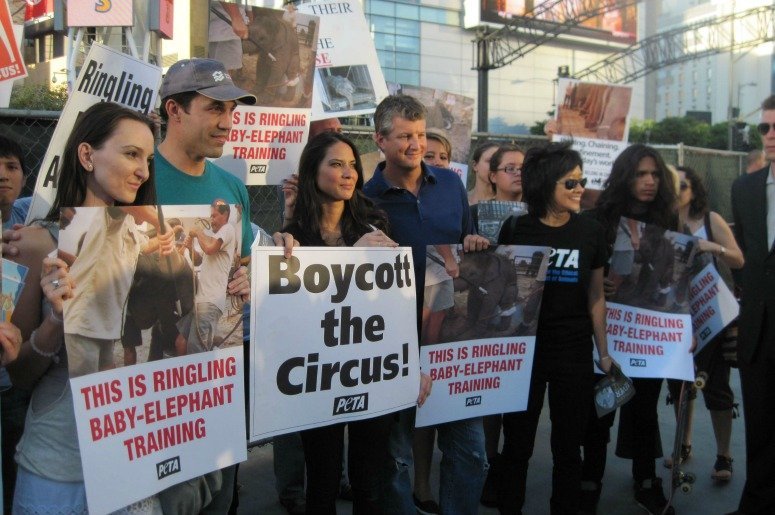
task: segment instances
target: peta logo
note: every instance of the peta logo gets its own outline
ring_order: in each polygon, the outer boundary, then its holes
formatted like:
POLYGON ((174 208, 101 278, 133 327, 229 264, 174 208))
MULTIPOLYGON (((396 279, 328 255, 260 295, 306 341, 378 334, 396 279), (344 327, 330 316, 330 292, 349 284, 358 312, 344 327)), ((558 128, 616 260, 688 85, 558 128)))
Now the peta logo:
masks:
POLYGON ((161 462, 156 465, 157 471, 157 476, 159 480, 171 475, 177 473, 181 471, 180 462, 179 456, 177 456, 161 462))
POLYGON ((646 367, 647 363, 645 359, 635 358, 630 358, 630 366, 635 367, 646 367))
POLYGON ((338 397, 334 399, 333 415, 336 415, 361 412, 368 410, 368 393, 359 394, 348 396, 338 397))
POLYGON ((256 173, 261 174, 265 174, 267 171, 267 165, 263 164, 254 164, 250 165, 249 173, 254 174, 256 173))
POLYGON ((702 339, 706 339, 709 335, 711 333, 711 329, 710 327, 706 327, 700 334, 700 338, 702 339))
POLYGON ((472 396, 474 397, 470 397, 466 398, 465 405, 467 407, 472 406, 481 405, 481 400, 482 402, 481 396, 472 396))
POLYGON ((226 77, 226 76, 227 75, 220 71, 215 71, 212 75, 213 79, 217 82, 223 81, 226 77))

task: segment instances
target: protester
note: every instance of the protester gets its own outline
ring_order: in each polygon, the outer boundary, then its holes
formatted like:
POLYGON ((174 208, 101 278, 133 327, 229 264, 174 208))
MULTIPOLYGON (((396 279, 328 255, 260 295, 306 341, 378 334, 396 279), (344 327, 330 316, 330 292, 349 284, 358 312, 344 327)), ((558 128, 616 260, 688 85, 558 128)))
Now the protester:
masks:
MULTIPOLYGON (((521 170, 525 153, 520 147, 510 144, 498 146, 490 158, 488 181, 490 185, 492 194, 490 198, 481 200, 493 200, 509 202, 522 202, 523 189, 521 175, 521 170)), ((471 204, 471 211, 474 227, 478 229, 479 209, 477 204, 471 204)))
POLYGON ((773 409, 775 405, 775 327, 771 320, 775 309, 774 257, 772 251, 775 238, 775 165, 775 98, 774 94, 763 101, 761 119, 757 127, 769 165, 756 172, 739 177, 732 185, 732 203, 735 236, 743 252, 745 263, 741 273, 742 300, 739 318, 738 359, 742 389, 746 437, 746 479, 737 514, 756 514, 775 513, 775 449, 773 409))
POLYGON ((471 168, 474 173, 475 182, 473 188, 468 191, 468 201, 470 205, 474 205, 482 200, 489 200, 493 198, 493 194, 490 179, 490 160, 492 156, 499 147, 499 143, 485 141, 476 148, 473 153, 471 163, 471 168))
MULTIPOLYGON (((627 148, 617 157, 595 208, 587 213, 603 224, 610 254, 622 216, 671 230, 677 230, 677 218, 675 208, 677 196, 671 174, 660 155, 654 148, 641 144, 634 144, 627 148)), ((632 459, 635 501, 651 514, 662 514, 667 503, 660 478, 656 476, 655 460, 662 456, 657 413, 657 407, 663 379, 635 378, 633 382, 635 391, 633 398, 623 406, 620 412, 619 441, 616 451, 617 456, 632 459)), ((587 406, 591 413, 585 438, 582 477, 582 513, 596 513, 605 467, 607 445, 616 412, 597 418, 592 402, 587 406)), ((617 286, 607 278, 604 283, 607 297, 615 294, 617 286)), ((671 506, 665 515, 675 513, 671 506)), ((637 245, 637 239, 631 243, 637 245)))
MULTIPOLYGON (((731 229, 719 214, 709 210, 706 190, 699 175, 691 168, 678 166, 677 171, 680 182, 678 204, 679 226, 687 233, 699 238, 697 247, 699 252, 712 257, 713 261, 720 261, 730 268, 739 270, 744 264, 742 252, 738 246, 731 229)), ((709 411, 716 441, 717 458, 710 477, 718 481, 729 481, 732 476, 732 458, 730 448, 734 401, 734 395, 729 385, 730 367, 723 354, 722 344, 723 332, 705 346, 695 357, 696 370, 707 374, 707 381, 702 391, 706 406, 709 411)), ((690 398, 685 432, 680 454, 681 462, 686 461, 692 455, 692 428, 694 399, 690 398)), ((677 412, 681 381, 669 380, 668 384, 677 412)), ((698 274, 708 261, 699 257, 694 272, 698 274)), ((674 466, 671 456, 665 459, 667 467, 674 466)), ((686 284, 683 291, 689 288, 686 284)))
MULTIPOLYGON (((411 245, 415 267, 419 321, 424 288, 426 245, 463 243, 464 251, 480 250, 490 245, 485 238, 471 234, 472 230, 466 193, 459 178, 451 171, 427 166, 422 161, 426 148, 425 107, 410 95, 387 96, 378 106, 375 113, 375 142, 385 156, 385 161, 379 164, 372 179, 364 186, 364 193, 388 214, 393 239, 401 245, 411 245)), ((442 453, 440 480, 440 510, 447 515, 477 513, 478 500, 488 467, 485 454, 481 417, 438 425, 438 446, 442 453)), ((391 459, 387 465, 386 492, 383 509, 385 513, 406 514, 415 511, 409 474, 412 464, 411 446, 414 408, 397 413, 391 431, 391 459)), ((430 377, 421 373, 422 381, 419 403, 430 393, 430 377)), ((418 499, 418 504, 428 499, 418 499)))
MULTIPOLYGON (((2 479, 4 512, 10 513, 17 469, 14 457, 16 446, 24 430, 24 422, 29 401, 29 393, 13 386, 5 369, 0 366, 0 387, 2 398, 1 422, 2 438, 2 479)), ((11 229, 15 225, 24 223, 29 206, 29 198, 18 199, 23 187, 26 173, 23 150, 17 142, 4 136, 0 136, 0 211, 2 211, 3 230, 11 229)))
MULTIPOLYGON (((435 344, 439 342, 442 325, 448 309, 454 306, 454 289, 453 280, 459 276, 458 262, 452 245, 436 245, 428 249, 426 265, 420 338, 422 344, 435 344)), ((428 513, 438 513, 438 506, 433 499, 430 478, 436 432, 434 427, 415 428, 412 446, 414 462, 414 480, 413 491, 414 499, 426 501, 414 502, 419 506, 418 510, 428 513)), ((449 169, 452 147, 448 139, 439 132, 427 131, 426 136, 427 148, 422 160, 426 165, 440 168, 449 169)))
POLYGON ((426 132, 427 148, 422 160, 428 165, 443 168, 449 169, 452 151, 452 147, 448 138, 439 132, 431 131, 426 132))
MULTIPOLYGON (((210 204, 217 198, 231 205, 240 204, 242 212, 242 243, 240 254, 245 264, 249 259, 252 236, 250 221, 250 204, 246 187, 239 179, 217 166, 207 158, 221 157, 232 122, 232 115, 238 103, 253 105, 256 100, 255 96, 235 86, 222 63, 209 59, 186 59, 173 64, 165 75, 160 92, 162 118, 167 124, 166 138, 158 145, 156 156, 156 184, 160 205, 210 204)), ((235 482, 235 467, 228 467, 173 486, 159 494, 164 511, 171 513, 226 513, 232 501, 235 482)), ((243 265, 234 275, 227 288, 229 294, 249 298, 250 288, 247 270, 243 265)), ((277 233, 272 236, 276 244, 285 247, 286 256, 290 255, 293 239, 290 235, 277 233)), ((244 350, 247 358, 247 346, 244 350)))
MULTIPOLYGON (((310 140, 302 153, 299 166, 299 195, 296 203, 294 221, 284 228, 304 246, 398 246, 386 235, 387 225, 385 217, 361 192, 363 181, 360 157, 355 146, 351 141, 335 132, 325 132, 310 140)), ((353 513, 381 514, 381 489, 380 472, 384 462, 388 459, 388 439, 393 415, 383 415, 378 417, 346 424, 340 423, 301 432, 307 469, 306 511, 311 514, 335 514, 342 470, 342 454, 344 447, 344 428, 348 428, 348 459, 353 497, 353 513)))
MULTIPOLYGON (((272 445, 275 480, 276 489, 280 502, 290 515, 304 514, 306 509, 304 488, 305 480, 305 458, 301 438, 298 432, 275 436, 272 445)), ((284 207, 283 220, 286 225, 292 221, 298 194, 299 178, 298 173, 294 173, 282 181, 281 189, 284 207)), ((342 126, 338 118, 333 118, 311 121, 308 142, 319 134, 329 132, 342 133, 342 126)), ((342 478, 340 482, 340 490, 342 497, 351 499, 351 489, 346 473, 346 456, 343 455, 342 478)))
POLYGON ((553 248, 541 303, 527 411, 503 414, 504 443, 499 473, 498 504, 501 513, 520 513, 525 500, 528 463, 533 451, 536 432, 547 386, 552 425, 551 444, 553 459, 551 513, 575 515, 579 509, 581 470, 580 449, 593 392, 593 337, 603 371, 608 372, 612 362, 608 352, 606 334, 606 306, 603 288, 603 268, 608 258, 603 227, 595 220, 577 215, 586 180, 583 176, 581 157, 567 142, 529 150, 522 165, 524 199, 528 206, 528 215, 510 218, 503 224, 498 244, 543 246, 553 248))
MULTIPOLYGON (((128 207, 122 208, 119 225, 123 225, 123 217, 159 226, 155 211, 144 206, 155 202, 152 159, 153 153, 152 123, 140 114, 108 102, 94 105, 83 113, 66 142, 54 204, 46 219, 20 231, 18 262, 29 267, 29 277, 40 277, 41 288, 24 288, 13 320, 20 330, 18 357, 7 365, 13 382, 17 387, 33 389, 24 433, 17 449, 19 471, 14 498, 14 513, 45 513, 53 506, 66 513, 87 513, 86 497, 73 409, 73 401, 68 379, 69 352, 75 345, 69 333, 66 342, 63 327, 64 300, 73 299, 78 290, 67 263, 59 258, 47 257, 56 247, 60 209, 65 206, 111 206, 118 202, 128 207)), ((158 500, 151 498, 132 505, 125 512, 156 513, 159 509, 158 500)), ((166 239, 160 239, 163 253, 170 253, 173 249, 171 231, 166 239)))

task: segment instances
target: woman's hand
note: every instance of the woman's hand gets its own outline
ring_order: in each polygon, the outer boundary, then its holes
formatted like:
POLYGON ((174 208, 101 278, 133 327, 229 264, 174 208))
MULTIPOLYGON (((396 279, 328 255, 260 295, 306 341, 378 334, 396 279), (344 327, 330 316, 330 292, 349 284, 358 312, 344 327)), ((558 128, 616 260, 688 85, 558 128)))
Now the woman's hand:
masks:
POLYGON ((291 176, 283 180, 281 188, 284 196, 284 218, 286 222, 292 218, 294 213, 295 205, 298 195, 298 183, 299 179, 298 174, 292 174, 291 176))
POLYGON ((272 236, 273 241, 276 246, 284 247, 284 257, 287 259, 291 257, 293 247, 297 247, 301 244, 294 238, 292 234, 286 233, 275 232, 272 236))
POLYGON ((165 230, 164 234, 157 234, 158 241, 159 245, 159 250, 162 256, 166 256, 170 255, 174 252, 175 248, 175 232, 165 221, 165 230))
POLYGON ((398 245, 382 231, 378 229, 365 234, 352 246, 359 247, 397 247, 398 245))
POLYGON ((1 362, 4 367, 15 361, 18 356, 22 343, 22 338, 20 330, 16 326, 9 322, 0 322, 0 346, 2 349, 2 358, 1 362))
POLYGON ((616 284, 612 280, 605 278, 603 280, 603 284, 604 296, 607 298, 611 298, 616 294, 617 290, 616 284))
POLYGON ((607 356, 600 357, 598 361, 598 366, 606 375, 610 375, 612 366, 615 362, 611 356, 605 355, 607 356))
POLYGON ((75 288, 75 284, 68 272, 69 268, 65 261, 61 259, 52 257, 46 257, 43 261, 42 272, 40 284, 43 292, 51 305, 52 311, 55 316, 62 317, 63 307, 63 302, 68 299, 73 297, 73 292, 75 288))
POLYGON ((417 403, 418 407, 422 407, 422 406, 428 397, 431 393, 432 387, 432 380, 430 376, 420 371, 420 389, 419 394, 417 399, 417 403))

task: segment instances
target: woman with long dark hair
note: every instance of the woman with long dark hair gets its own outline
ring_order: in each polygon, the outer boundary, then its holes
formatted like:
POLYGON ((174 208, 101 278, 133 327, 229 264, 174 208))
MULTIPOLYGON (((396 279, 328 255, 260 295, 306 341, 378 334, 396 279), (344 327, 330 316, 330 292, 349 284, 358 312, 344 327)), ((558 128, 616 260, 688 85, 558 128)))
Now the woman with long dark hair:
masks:
MULTIPOLYGON (((388 228, 385 216, 361 192, 363 181, 362 165, 357 149, 350 140, 338 133, 322 133, 311 139, 304 149, 300 158, 298 195, 292 221, 284 228, 303 246, 398 246, 386 234, 388 228)), ((381 514, 380 494, 382 489, 381 469, 389 458, 388 443, 392 415, 384 415, 347 424, 340 423, 301 432, 307 468, 306 509, 309 514, 335 514, 341 473, 344 429, 348 425, 348 466, 353 495, 353 514, 381 514)))
POLYGON ((606 306, 603 288, 603 270, 607 257, 603 228, 597 221, 578 214, 586 180, 583 176, 581 156, 566 143, 555 144, 542 148, 532 148, 527 152, 522 168, 523 197, 528 206, 528 214, 517 218, 511 217, 504 223, 499 236, 498 244, 544 246, 551 248, 536 336, 536 345, 527 411, 503 414, 504 443, 499 476, 498 503, 501 513, 520 513, 524 502, 528 462, 532 454, 536 431, 547 386, 552 424, 551 446, 554 462, 552 480, 551 513, 575 515, 579 508, 581 469, 580 447, 593 391, 593 340, 605 372, 609 371, 612 361, 608 353, 606 334, 606 306))
MULTIPOLYGON (((660 155, 653 147, 641 144, 634 144, 624 150, 615 160, 610 174, 594 209, 586 213, 599 221, 604 227, 609 252, 616 250, 619 255, 638 250, 637 231, 631 231, 633 238, 621 248, 614 248, 617 230, 622 216, 669 230, 677 230, 676 202, 677 194, 673 176, 660 155)), ((633 378, 635 396, 620 409, 619 440, 616 451, 618 456, 631 459, 635 501, 651 514, 662 514, 667 503, 660 478, 656 475, 655 460, 661 456, 661 442, 658 422, 657 407, 663 379, 633 378)), ((582 509, 584 513, 595 513, 601 490, 605 468, 607 447, 615 414, 614 412, 599 418, 591 413, 584 442, 584 459, 582 481, 582 509)), ((610 263, 611 273, 604 283, 607 296, 615 294, 622 281, 631 271, 623 264, 632 263, 631 258, 610 263)), ((594 408, 591 402, 587 408, 594 414, 594 408)), ((674 513, 673 507, 669 507, 666 515, 674 513)))
MULTIPOLYGON (((13 323, 3 321, 3 328, 19 327, 18 339, 11 354, 4 357, 14 386, 33 390, 22 439, 17 448, 18 473, 13 513, 48 513, 54 507, 58 513, 87 514, 85 491, 69 380, 69 363, 63 327, 64 302, 72 299, 77 290, 66 260, 48 255, 56 250, 60 217, 67 224, 73 213, 72 207, 88 206, 112 208, 116 223, 123 218, 135 218, 132 223, 146 221, 159 227, 154 208, 145 205, 156 202, 152 160, 154 148, 153 125, 143 115, 112 103, 99 103, 86 110, 78 120, 65 145, 56 197, 47 217, 20 231, 19 262, 30 268, 27 277, 40 277, 40 288, 25 287, 14 314, 13 323)), ((152 498, 131 506, 125 511, 135 513, 151 513, 160 509, 152 498)), ((168 236, 159 238, 152 248, 161 246, 164 253, 173 251, 172 232, 168 230, 168 236)))
POLYGON ((476 147, 472 155, 471 162, 471 168, 474 173, 474 177, 475 181, 472 189, 468 191, 468 201, 470 205, 474 205, 483 200, 490 200, 494 196, 490 180, 490 159, 500 145, 496 142, 490 141, 486 141, 476 147))
MULTIPOLYGON (((700 176, 691 168, 678 165, 679 188, 678 211, 679 223, 684 232, 699 238, 697 247, 701 254, 696 268, 703 268, 711 260, 716 266, 720 262, 732 269, 743 268, 744 258, 731 229, 721 215, 708 209, 707 192, 700 176)), ((696 369, 705 372, 708 378, 702 392, 706 407, 709 411, 716 442, 716 460, 710 476, 716 481, 725 482, 732 479, 732 459, 730 447, 734 401, 734 395, 729 385, 730 373, 730 363, 724 358, 722 346, 723 332, 703 348, 695 357, 696 369)), ((690 399, 690 407, 680 457, 682 463, 692 456, 692 424, 694 400, 690 399)), ((669 380, 668 384, 672 399, 677 402, 680 392, 680 381, 669 380)), ((674 466, 670 457, 665 460, 665 466, 674 466)))

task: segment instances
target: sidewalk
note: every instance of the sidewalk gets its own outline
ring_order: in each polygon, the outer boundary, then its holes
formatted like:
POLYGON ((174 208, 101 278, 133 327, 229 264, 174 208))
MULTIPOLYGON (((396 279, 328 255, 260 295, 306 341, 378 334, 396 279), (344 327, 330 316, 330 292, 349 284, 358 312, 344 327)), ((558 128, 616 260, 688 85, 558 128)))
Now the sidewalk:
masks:
MULTIPOLYGON (((677 515, 719 515, 736 510, 744 483, 745 467, 744 427, 742 417, 733 420, 732 451, 734 462, 734 478, 727 484, 717 485, 709 478, 715 459, 715 444, 709 414, 703 403, 700 393, 696 404, 693 439, 693 456, 685 468, 697 476, 692 492, 688 494, 676 493, 675 506, 677 515)), ((274 488, 271 445, 249 451, 248 461, 240 465, 239 480, 241 486, 239 515, 255 514, 282 515, 286 513, 279 503, 274 488)), ((549 503, 552 461, 549 447, 550 425, 546 402, 537 433, 534 455, 531 461, 527 487, 528 497, 523 511, 527 515, 544 515, 549 513, 549 503)), ((603 515, 639 515, 645 513, 633 500, 630 461, 618 458, 613 454, 613 443, 609 448, 607 469, 598 514, 603 515)), ((665 453, 670 453, 675 429, 675 424, 672 406, 667 406, 664 401, 667 391, 666 385, 663 385, 659 411, 661 434, 665 453)), ((731 381, 736 400, 740 404, 740 384, 738 371, 733 369, 731 381)), ((661 458, 657 463, 657 471, 667 486, 670 481, 670 470, 663 467, 661 458)), ((440 453, 435 451, 432 482, 438 486, 438 464, 440 453)), ((351 503, 339 501, 338 513, 351 514, 351 503)), ((483 515, 496 515, 498 510, 481 507, 479 513, 483 515)), ((612 429, 612 442, 616 441, 617 421, 612 429)))

